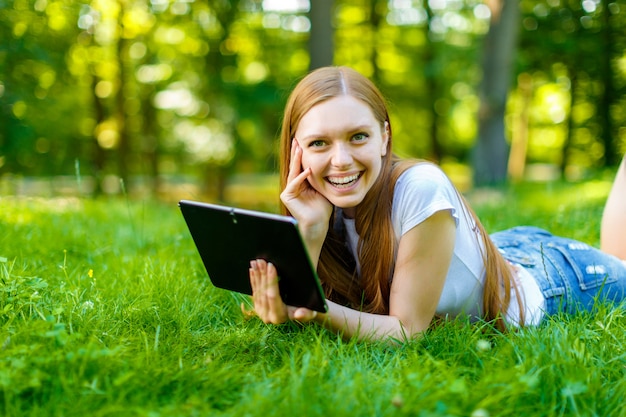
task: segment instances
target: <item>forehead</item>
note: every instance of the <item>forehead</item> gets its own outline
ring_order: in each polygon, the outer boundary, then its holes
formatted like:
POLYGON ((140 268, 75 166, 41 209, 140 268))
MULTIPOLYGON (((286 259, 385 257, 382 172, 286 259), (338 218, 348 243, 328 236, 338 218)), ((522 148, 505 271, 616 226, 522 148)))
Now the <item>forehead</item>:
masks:
POLYGON ((313 130, 320 130, 346 128, 350 128, 353 126, 377 126, 381 123, 376 119, 372 110, 368 104, 350 95, 335 97, 317 104, 307 111, 302 117, 296 131, 299 132, 313 130))

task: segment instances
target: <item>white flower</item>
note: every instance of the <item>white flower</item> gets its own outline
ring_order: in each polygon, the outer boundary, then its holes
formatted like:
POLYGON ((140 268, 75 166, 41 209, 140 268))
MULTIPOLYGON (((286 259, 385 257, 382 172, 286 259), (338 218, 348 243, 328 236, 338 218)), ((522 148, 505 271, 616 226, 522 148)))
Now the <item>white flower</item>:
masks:
POLYGON ((482 339, 481 339, 477 341, 476 346, 477 350, 482 352, 487 351, 491 349, 491 344, 488 340, 482 339))
POLYGON ((85 311, 90 310, 94 308, 94 304, 92 301, 88 300, 83 303, 81 307, 83 313, 85 313, 85 311))

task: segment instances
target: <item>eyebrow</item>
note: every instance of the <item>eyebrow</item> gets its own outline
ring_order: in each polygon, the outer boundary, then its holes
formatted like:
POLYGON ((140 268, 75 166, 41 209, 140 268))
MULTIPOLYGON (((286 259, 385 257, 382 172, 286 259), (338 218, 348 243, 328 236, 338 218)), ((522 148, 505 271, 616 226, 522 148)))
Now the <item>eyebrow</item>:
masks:
MULTIPOLYGON (((371 130, 375 128, 371 124, 365 123, 364 124, 360 124, 350 128, 346 131, 352 134, 365 130, 371 130)), ((303 141, 328 137, 328 135, 327 134, 319 133, 314 133, 302 137, 297 139, 303 141)))

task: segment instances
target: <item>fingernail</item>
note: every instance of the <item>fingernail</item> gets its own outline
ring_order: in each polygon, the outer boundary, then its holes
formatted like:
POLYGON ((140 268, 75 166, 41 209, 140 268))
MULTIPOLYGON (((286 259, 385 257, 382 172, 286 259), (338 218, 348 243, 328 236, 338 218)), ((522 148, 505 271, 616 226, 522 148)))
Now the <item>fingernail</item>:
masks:
POLYGON ((250 266, 252 269, 256 269, 256 261, 254 260, 250 262, 250 266))

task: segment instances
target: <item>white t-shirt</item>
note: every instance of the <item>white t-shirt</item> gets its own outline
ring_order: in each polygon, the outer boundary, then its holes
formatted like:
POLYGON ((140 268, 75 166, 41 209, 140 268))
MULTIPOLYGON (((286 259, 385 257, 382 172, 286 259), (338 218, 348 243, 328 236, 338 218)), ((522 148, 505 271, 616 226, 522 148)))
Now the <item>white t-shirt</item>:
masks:
MULTIPOLYGON (((471 216, 464 206, 455 188, 445 174, 436 165, 428 163, 420 163, 408 169, 399 178, 395 186, 392 208, 392 221, 397 241, 407 232, 437 212, 448 210, 456 222, 456 237, 453 255, 444 286, 436 311, 436 315, 454 317, 463 313, 474 319, 480 318, 482 311, 482 296, 485 271, 481 252, 483 247, 481 236, 471 216)), ((517 266, 517 280, 520 291, 524 297, 525 324, 536 324, 541 320, 544 304, 544 298, 534 278, 522 266, 517 266)), ((353 220, 344 218, 349 245, 357 261, 357 266, 360 270, 356 253, 358 239, 353 220)), ((513 324, 519 323, 519 309, 515 294, 513 291, 510 306, 507 312, 507 321, 513 324)))

